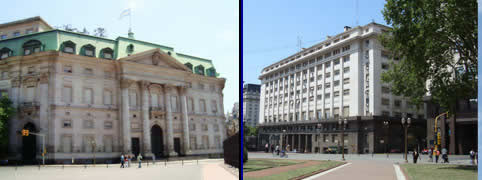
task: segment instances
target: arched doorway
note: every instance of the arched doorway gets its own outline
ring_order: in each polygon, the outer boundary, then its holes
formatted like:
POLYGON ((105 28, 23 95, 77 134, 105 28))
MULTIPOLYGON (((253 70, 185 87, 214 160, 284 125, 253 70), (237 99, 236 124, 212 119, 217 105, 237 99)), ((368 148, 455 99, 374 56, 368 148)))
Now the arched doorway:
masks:
MULTIPOLYGON (((22 139, 22 144, 23 142, 22 149, 22 158, 24 163, 27 164, 35 164, 36 162, 36 144, 37 144, 35 135, 29 134, 29 136, 23 136, 22 139)), ((28 132, 36 132, 36 128, 34 124, 29 122, 22 128, 30 131, 28 132)))
POLYGON ((162 129, 158 125, 154 125, 151 129, 151 146, 152 152, 155 156, 156 158, 163 157, 166 155, 163 153, 164 149, 163 142, 162 129))

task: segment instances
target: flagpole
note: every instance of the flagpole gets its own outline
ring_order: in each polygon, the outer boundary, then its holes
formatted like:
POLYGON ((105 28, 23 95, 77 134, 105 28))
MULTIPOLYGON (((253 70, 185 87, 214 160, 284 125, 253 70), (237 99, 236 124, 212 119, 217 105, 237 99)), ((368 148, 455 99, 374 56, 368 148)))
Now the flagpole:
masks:
POLYGON ((131 30, 131 15, 132 13, 130 8, 129 11, 129 32, 133 32, 131 30))

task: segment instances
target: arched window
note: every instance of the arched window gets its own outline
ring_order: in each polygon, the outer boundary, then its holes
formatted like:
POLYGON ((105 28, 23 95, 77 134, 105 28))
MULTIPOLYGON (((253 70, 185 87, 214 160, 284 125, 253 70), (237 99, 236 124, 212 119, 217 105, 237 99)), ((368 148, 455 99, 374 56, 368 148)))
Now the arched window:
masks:
POLYGON ((208 68, 207 71, 207 75, 211 77, 215 77, 216 75, 216 71, 214 67, 210 67, 212 68, 208 68))
POLYGON ((63 52, 73 54, 77 53, 76 52, 75 46, 76 47, 75 43, 74 43, 71 41, 65 41, 67 42, 63 42, 61 46, 62 53, 63 52))
POLYGON ((41 51, 42 43, 40 41, 36 40, 30 40, 23 44, 23 46, 22 46, 24 50, 24 55, 29 55, 33 53, 36 53, 41 51))
POLYGON ((132 54, 134 51, 134 46, 135 45, 131 44, 127 46, 127 52, 128 54, 132 54))
POLYGON ((186 67, 192 71, 193 65, 191 63, 188 63, 184 64, 186 67))
POLYGON ((110 48, 105 48, 101 50, 100 53, 101 58, 109 59, 113 59, 113 57, 114 51, 110 48))
POLYGON ((202 65, 199 65, 195 67, 195 72, 196 74, 205 75, 204 68, 202 65))
POLYGON ((1 49, 0 50, 0 59, 4 59, 9 57, 13 55, 13 51, 6 47, 5 47, 1 49))
POLYGON ((95 47, 89 44, 87 45, 82 46, 81 51, 81 55, 92 57, 95 57, 95 47))

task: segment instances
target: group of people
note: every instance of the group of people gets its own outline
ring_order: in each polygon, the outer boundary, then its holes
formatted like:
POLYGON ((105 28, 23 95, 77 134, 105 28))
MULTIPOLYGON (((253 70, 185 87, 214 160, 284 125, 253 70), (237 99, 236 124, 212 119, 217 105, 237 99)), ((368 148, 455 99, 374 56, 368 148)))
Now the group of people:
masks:
POLYGON ((276 145, 276 146, 272 144, 270 147, 268 143, 265 146, 265 151, 267 154, 270 150, 271 149, 272 154, 273 152, 273 156, 276 152, 276 155, 280 155, 281 153, 281 157, 286 156, 286 152, 288 152, 290 148, 290 146, 288 143, 284 149, 278 145, 276 145))
POLYGON ((433 157, 435 157, 435 163, 438 163, 440 155, 442 154, 442 158, 443 162, 441 163, 449 163, 448 154, 448 152, 446 148, 443 148, 441 152, 437 148, 433 148, 433 147, 428 150, 429 162, 433 162, 433 157))
MULTIPOLYGON (((135 158, 133 157, 135 156, 129 155, 125 155, 124 157, 124 154, 121 154, 121 160, 120 158, 121 164, 120 168, 125 168, 130 167, 131 162, 131 159, 135 158)), ((140 153, 137 157, 138 162, 139 164, 138 168, 141 168, 142 156, 140 153)))

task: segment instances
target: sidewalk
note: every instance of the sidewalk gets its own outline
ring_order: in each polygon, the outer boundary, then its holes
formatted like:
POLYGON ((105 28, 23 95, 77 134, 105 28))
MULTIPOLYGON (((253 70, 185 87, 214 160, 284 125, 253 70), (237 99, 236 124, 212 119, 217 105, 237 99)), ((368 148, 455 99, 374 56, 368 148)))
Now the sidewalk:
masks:
POLYGON ((393 163, 389 162, 371 161, 365 160, 358 161, 347 161, 351 164, 313 179, 318 180, 336 180, 349 179, 372 180, 397 180, 394 168, 393 163))
POLYGON ((205 165, 203 168, 202 172, 203 176, 203 180, 236 180, 240 178, 238 177, 237 177, 229 172, 221 166, 225 163, 224 162, 220 162, 218 163, 205 165))

